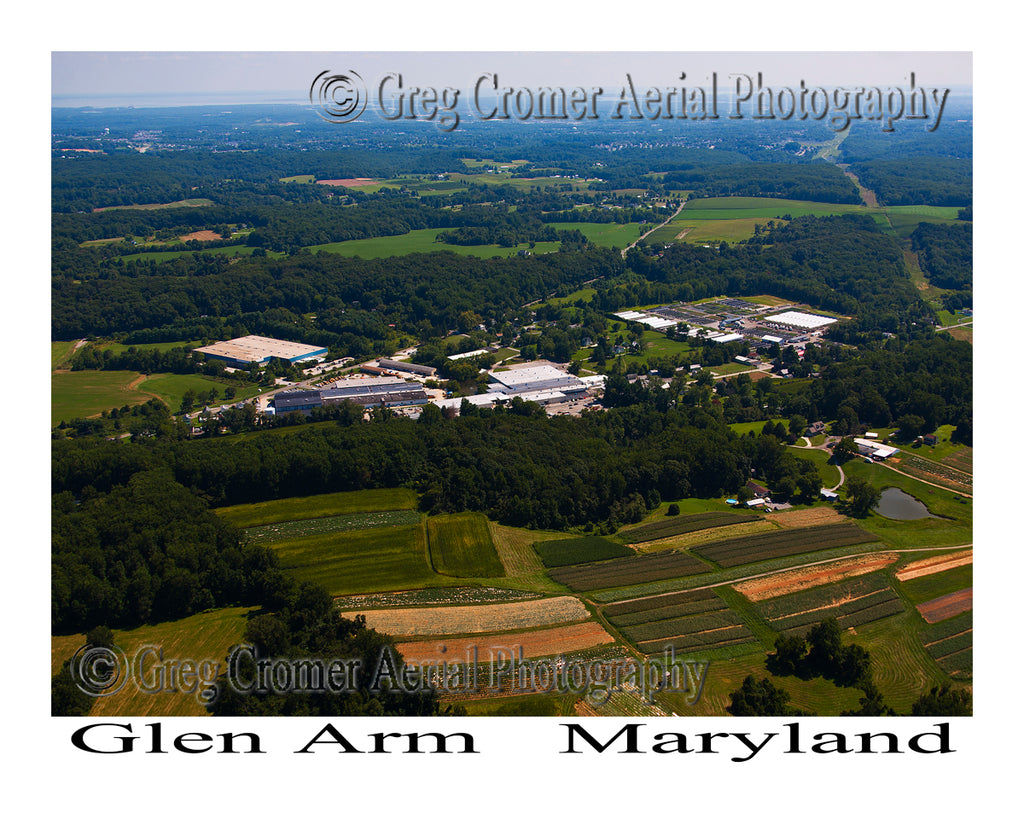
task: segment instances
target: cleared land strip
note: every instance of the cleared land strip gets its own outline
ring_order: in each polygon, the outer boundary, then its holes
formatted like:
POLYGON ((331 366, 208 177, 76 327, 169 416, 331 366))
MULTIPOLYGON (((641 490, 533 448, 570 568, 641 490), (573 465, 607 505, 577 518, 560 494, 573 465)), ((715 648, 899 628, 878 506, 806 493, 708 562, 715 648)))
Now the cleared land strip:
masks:
POLYGON ((912 562, 896 573, 896 578, 902 582, 956 568, 973 563, 973 550, 926 558, 922 560, 912 562))
POLYGON ((615 642, 612 636, 598 623, 590 621, 561 627, 511 632, 506 635, 406 642, 398 643, 397 648, 407 663, 415 665, 446 662, 451 663, 472 662, 473 657, 485 663, 493 659, 503 658, 507 660, 522 651, 522 656, 528 658, 558 655, 615 642))
POLYGON ((575 598, 567 596, 489 605, 377 609, 350 612, 365 615, 367 626, 390 635, 401 636, 433 636, 508 631, 554 625, 587 619, 590 615, 585 606, 575 598))
POLYGON ((879 553, 871 555, 837 560, 833 565, 808 567, 785 571, 766 577, 736 583, 732 586, 749 599, 755 602, 794 593, 822 585, 826 585, 876 571, 894 563, 897 559, 897 555, 890 553, 879 553))
POLYGON ((944 620, 972 609, 973 605, 973 589, 970 588, 948 594, 926 603, 919 604, 917 608, 924 620, 930 624, 944 620))

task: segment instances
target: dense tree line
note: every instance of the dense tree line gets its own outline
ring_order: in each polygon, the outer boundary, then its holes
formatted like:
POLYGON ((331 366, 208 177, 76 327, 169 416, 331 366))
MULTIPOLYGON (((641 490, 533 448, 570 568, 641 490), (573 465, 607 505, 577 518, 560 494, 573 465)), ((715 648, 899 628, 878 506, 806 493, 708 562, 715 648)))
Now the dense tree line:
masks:
POLYGON ((910 234, 911 246, 918 255, 919 264, 933 285, 949 289, 967 291, 972 290, 973 274, 973 224, 969 222, 945 225, 923 222, 910 234))
POLYGON ((744 163, 744 164, 694 168, 686 171, 674 171, 664 174, 662 183, 666 191, 689 190, 691 199, 723 196, 759 196, 835 203, 860 204, 860 195, 853 183, 836 166, 829 163, 802 164, 744 163))
POLYGON ((965 158, 946 157, 909 157, 905 159, 880 159, 854 163, 851 168, 864 186, 874 191, 880 204, 886 206, 912 205, 955 206, 960 207, 973 202, 972 160, 965 158))
POLYGON ((546 295, 562 284, 576 285, 595 276, 613 276, 621 270, 621 259, 609 250, 594 250, 583 253, 546 254, 519 259, 481 259, 446 253, 408 255, 387 260, 348 258, 333 254, 302 254, 278 261, 270 258, 209 261, 209 269, 218 275, 189 275, 194 263, 184 259, 161 264, 138 262, 125 265, 125 274, 77 282, 63 276, 54 276, 52 295, 52 338, 59 339, 156 329, 217 316, 234 325, 253 312, 263 316, 265 325, 279 309, 285 324, 308 314, 317 314, 315 330, 308 319, 289 329, 280 337, 328 346, 342 343, 340 325, 347 313, 371 313, 365 320, 399 326, 425 337, 437 336, 458 325, 458 315, 471 310, 493 319, 546 295))

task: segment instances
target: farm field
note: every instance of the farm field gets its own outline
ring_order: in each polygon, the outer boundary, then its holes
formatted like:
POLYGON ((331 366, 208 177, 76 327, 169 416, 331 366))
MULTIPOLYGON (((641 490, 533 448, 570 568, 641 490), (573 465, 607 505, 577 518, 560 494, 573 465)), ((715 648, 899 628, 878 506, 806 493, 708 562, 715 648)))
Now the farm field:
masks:
POLYGON ((969 588, 948 594, 925 603, 918 604, 917 608, 926 623, 933 624, 973 609, 973 589, 969 588))
POLYGON ((855 627, 905 611, 902 601, 892 588, 887 576, 880 571, 843 581, 763 601, 756 607, 775 631, 787 633, 802 633, 811 626, 828 617, 835 617, 843 629, 855 627))
MULTIPOLYGON (((179 410, 183 396, 189 389, 199 393, 216 389, 219 397, 217 403, 222 403, 224 390, 228 383, 202 375, 163 373, 146 376, 144 381, 139 384, 138 389, 142 392, 148 393, 159 398, 175 413, 179 410)), ((257 394, 258 387, 251 385, 241 386, 240 384, 232 401, 242 401, 257 394)))
POLYGON ((362 513, 397 510, 414 510, 417 504, 417 495, 413 490, 399 489, 373 489, 348 492, 331 493, 306 497, 288 498, 264 502, 223 507, 215 510, 217 514, 240 528, 248 528, 286 521, 362 513))
POLYGON ((641 525, 621 533, 620 537, 625 543, 633 544, 704 530, 751 522, 753 516, 728 512, 710 512, 701 514, 672 517, 666 517, 653 523, 641 525))
MULTIPOLYGON (((250 256, 256 248, 245 245, 232 245, 220 247, 143 252, 130 254, 120 257, 124 262, 137 261, 151 261, 159 263, 173 260, 197 254, 204 256, 213 255, 231 257, 250 256)), ((284 257, 284 253, 273 251, 267 251, 267 257, 278 258, 284 257)))
MULTIPOLYGON (((155 646, 163 649, 165 658, 189 658, 199 662, 206 660, 220 664, 222 672, 229 648, 241 640, 251 608, 226 608, 194 615, 181 620, 139 627, 128 631, 114 630, 114 643, 131 660, 143 646, 155 646)), ((109 696, 95 698, 90 717, 121 716, 127 715, 159 717, 207 715, 206 709, 195 693, 173 692, 149 693, 141 690, 130 679, 121 690, 109 696)), ((85 643, 85 634, 51 637, 51 674, 56 674, 63 662, 85 643)), ((150 668, 161 658, 147 655, 142 669, 150 668)))
POLYGON ((98 415, 106 410, 145 403, 155 396, 140 392, 137 388, 144 378, 140 373, 129 371, 110 371, 85 370, 76 372, 55 372, 51 374, 51 424, 55 425, 63 421, 98 415))
POLYGON ((527 658, 555 656, 594 647, 613 643, 614 639, 598 622, 589 621, 581 623, 539 629, 515 631, 489 638, 471 637, 398 643, 397 648, 407 662, 419 664, 463 661, 475 651, 481 662, 487 662, 492 654, 496 658, 510 656, 521 648, 523 657, 527 658))
POLYGON ((557 568, 548 573, 550 577, 576 591, 583 591, 633 585, 650 581, 704 573, 712 570, 709 566, 686 553, 674 552, 662 552, 656 554, 619 558, 594 564, 557 568))
POLYGON ((51 342, 51 370, 56 370, 61 368, 71 357, 75 349, 77 341, 61 341, 59 342, 51 342))
POLYGON ((531 249, 527 243, 511 247, 503 247, 496 245, 481 245, 467 246, 438 243, 435 237, 444 230, 440 228, 424 228, 410 231, 400 235, 351 240, 310 246, 309 250, 315 253, 323 252, 336 253, 346 256, 359 256, 363 258, 385 258, 416 253, 448 252, 482 258, 504 257, 513 256, 520 250, 528 250, 536 254, 557 252, 560 242, 539 242, 531 249))
POLYGON ((730 609, 723 599, 711 590, 701 590, 645 600, 610 605, 604 609, 605 617, 628 639, 635 643, 641 652, 648 655, 659 654, 671 648, 678 654, 700 654, 707 650, 756 641, 756 637, 746 626, 738 614, 730 609))
POLYGON ((428 565, 424 529, 418 525, 311 536, 276 542, 270 545, 278 555, 282 570, 300 580, 315 581, 324 586, 332 596, 359 593, 395 590, 454 584, 454 580, 434 573, 428 565))
POLYGON ((557 231, 566 231, 579 230, 591 243, 600 247, 613 247, 624 248, 638 239, 641 234, 652 227, 648 225, 641 225, 637 223, 627 223, 567 222, 555 222, 549 224, 557 231))
POLYGON ((954 678, 968 678, 972 676, 973 666, 973 612, 963 614, 926 627, 920 633, 921 642, 925 649, 940 668, 954 678))
POLYGON ((546 568, 550 568, 587 563, 631 555, 633 550, 600 536, 587 536, 573 539, 543 541, 534 544, 534 548, 546 568))
POLYGON ((944 553, 934 556, 912 561, 902 566, 896 573, 896 578, 903 582, 938 573, 973 563, 973 550, 969 550, 944 553))
POLYGON ((697 547, 693 550, 700 556, 726 568, 762 560, 793 555, 845 546, 870 543, 875 540, 874 536, 866 532, 853 522, 799 528, 719 541, 697 547))
POLYGON ((896 556, 892 554, 880 553, 879 554, 843 559, 826 564, 790 570, 733 584, 733 588, 753 602, 769 599, 844 580, 883 569, 896 561, 896 556))
POLYGON ((246 535, 251 542, 265 544, 300 537, 382 527, 417 525, 421 517, 418 512, 405 510, 363 513, 289 521, 245 529, 246 535))
POLYGON ((496 551, 487 518, 481 514, 468 512, 455 515, 446 515, 427 518, 426 531, 430 560, 435 570, 440 574, 458 577, 500 577, 504 575, 504 569, 496 551))
POLYGON ((954 592, 971 588, 973 583, 973 567, 969 562, 961 566, 954 566, 949 563, 946 570, 902 581, 900 585, 900 589, 910 602, 915 604, 924 603, 954 592))
POLYGON ((404 609, 400 608, 372 609, 350 612, 365 615, 369 627, 396 637, 434 636, 513 631, 569 623, 588 619, 590 615, 585 606, 576 597, 562 597, 466 606, 440 606, 404 609))

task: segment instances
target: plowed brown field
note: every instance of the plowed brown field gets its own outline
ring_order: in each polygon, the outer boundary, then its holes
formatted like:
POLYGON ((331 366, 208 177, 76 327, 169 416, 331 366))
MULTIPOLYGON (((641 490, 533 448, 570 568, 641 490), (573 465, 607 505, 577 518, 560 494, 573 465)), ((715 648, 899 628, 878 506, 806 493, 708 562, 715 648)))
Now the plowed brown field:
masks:
POLYGON ((547 629, 539 629, 486 637, 433 640, 399 643, 396 647, 408 663, 466 662, 468 654, 476 650, 476 659, 482 663, 518 655, 518 649, 522 646, 522 655, 527 658, 558 655, 614 642, 613 638, 596 622, 588 622, 547 629))
POLYGON ((917 609, 928 624, 935 623, 949 618, 973 608, 973 589, 965 589, 935 599, 926 603, 918 604, 917 609))
POLYGON ((797 569, 750 580, 735 584, 734 588, 751 600, 755 602, 780 596, 872 572, 889 565, 897 559, 895 555, 883 553, 846 559, 816 566, 797 569))

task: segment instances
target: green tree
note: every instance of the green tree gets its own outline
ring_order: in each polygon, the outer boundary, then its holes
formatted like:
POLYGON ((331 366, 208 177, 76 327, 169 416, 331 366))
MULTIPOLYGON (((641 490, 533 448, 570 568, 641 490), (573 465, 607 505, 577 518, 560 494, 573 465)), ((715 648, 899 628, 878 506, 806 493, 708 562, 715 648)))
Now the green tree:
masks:
POLYGON ((744 680, 739 690, 730 693, 730 703, 725 709, 734 716, 792 716, 804 713, 789 706, 790 694, 784 689, 775 685, 767 677, 757 680, 750 674, 744 680))
POLYGON ((929 693, 922 696, 912 704, 911 716, 970 716, 972 712, 971 693, 965 689, 952 689, 948 683, 940 687, 933 687, 929 693))
POLYGON ((853 475, 846 483, 846 491, 847 495, 846 506, 847 513, 855 517, 866 517, 870 511, 879 501, 881 497, 881 490, 862 478, 853 475))

